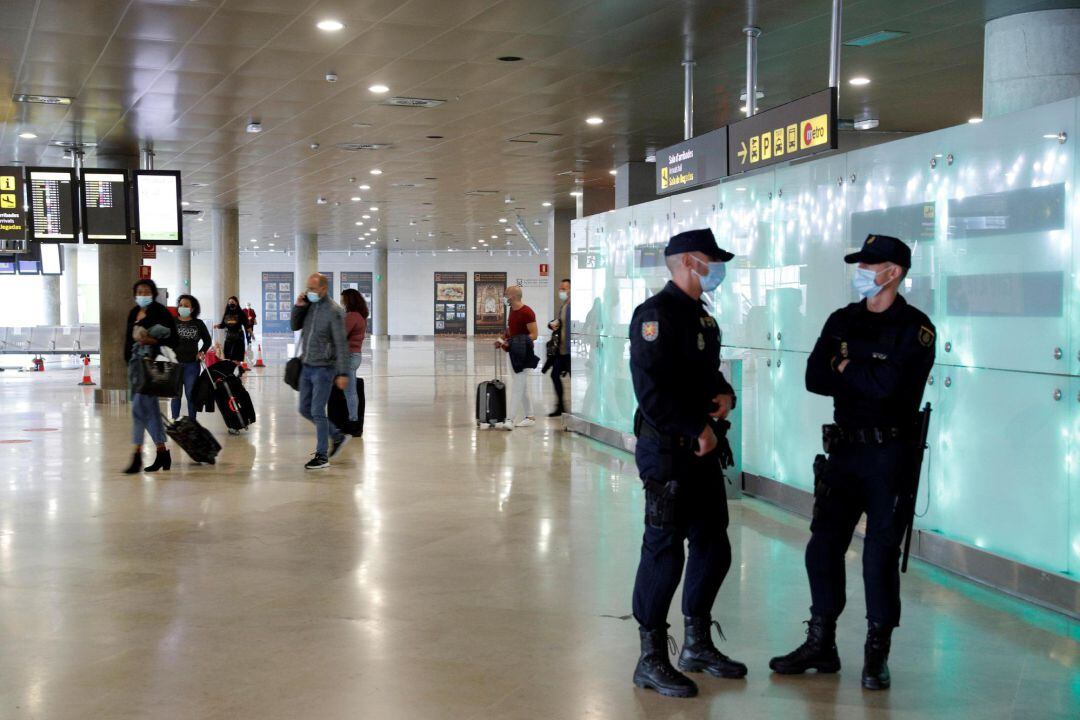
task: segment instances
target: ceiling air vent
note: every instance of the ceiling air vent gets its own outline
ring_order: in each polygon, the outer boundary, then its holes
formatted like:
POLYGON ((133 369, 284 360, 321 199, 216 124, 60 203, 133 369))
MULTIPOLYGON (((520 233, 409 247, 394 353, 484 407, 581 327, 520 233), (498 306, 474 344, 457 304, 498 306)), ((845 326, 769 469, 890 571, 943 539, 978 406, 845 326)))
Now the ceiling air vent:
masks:
POLYGON ((402 107, 427 108, 432 108, 437 107, 445 103, 445 100, 437 99, 413 98, 405 97, 390 97, 381 104, 402 107))
POLYGON ((473 190, 466 192, 466 196, 479 197, 486 197, 495 196, 501 193, 499 190, 481 190, 473 190))
POLYGON ((388 149, 393 146, 388 143, 372 143, 350 142, 340 143, 334 145, 337 149, 348 152, 356 152, 368 150, 379 150, 388 149))
POLYGON ((513 143, 536 144, 547 141, 553 140, 562 136, 562 134, 555 133, 533 132, 529 132, 508 139, 507 141, 513 143))

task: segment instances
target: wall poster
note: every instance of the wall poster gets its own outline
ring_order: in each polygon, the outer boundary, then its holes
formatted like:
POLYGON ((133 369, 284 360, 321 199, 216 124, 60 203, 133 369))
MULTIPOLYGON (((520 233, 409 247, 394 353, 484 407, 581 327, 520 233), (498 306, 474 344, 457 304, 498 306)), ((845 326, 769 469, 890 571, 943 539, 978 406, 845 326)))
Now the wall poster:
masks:
POLYGON ((507 272, 473 272, 474 294, 474 334, 478 335, 489 334, 502 334, 506 326, 506 310, 503 301, 503 297, 507 284, 507 272))
POLYGON ((266 335, 273 334, 291 334, 290 324, 291 308, 295 301, 293 272, 289 271, 279 272, 262 272, 262 314, 259 320, 262 333, 266 335))
POLYGON ((318 273, 326 277, 328 281, 328 290, 327 297, 331 298, 336 302, 340 303, 340 299, 335 292, 334 272, 318 271, 318 273))
POLYGON ((340 274, 341 287, 342 291, 349 289, 354 289, 359 291, 364 298, 368 305, 369 313, 369 317, 374 317, 373 296, 373 272, 358 272, 342 271, 340 274))
POLYGON ((465 335, 467 327, 467 272, 434 272, 434 335, 465 335))

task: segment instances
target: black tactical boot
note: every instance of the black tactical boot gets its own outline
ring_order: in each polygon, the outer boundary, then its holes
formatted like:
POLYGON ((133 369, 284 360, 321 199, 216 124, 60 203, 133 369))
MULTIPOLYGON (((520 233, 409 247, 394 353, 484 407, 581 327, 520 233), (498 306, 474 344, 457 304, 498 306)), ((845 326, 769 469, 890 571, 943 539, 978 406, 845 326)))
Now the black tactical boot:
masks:
POLYGON ((841 666, 835 642, 835 620, 827 620, 823 617, 815 616, 808 622, 807 640, 794 651, 786 655, 772 658, 769 665, 772 670, 780 674, 800 674, 814 668, 820 673, 837 673, 841 666))
POLYGON ((641 647, 641 655, 634 672, 633 681, 634 685, 641 688, 654 690, 662 695, 670 697, 689 698, 697 695, 698 689, 694 682, 676 670, 670 663, 668 652, 668 637, 664 629, 651 631, 640 629, 641 647))
POLYGON ((708 618, 695 618, 685 617, 685 636, 684 645, 678 661, 678 668, 685 672, 706 672, 716 677, 736 679, 745 677, 748 670, 745 664, 731 659, 719 651, 712 642, 710 633, 712 624, 716 626, 721 639, 725 639, 719 625, 708 618))
POLYGON ((862 673, 862 687, 869 690, 881 690, 888 689, 891 684, 890 672, 887 663, 888 656, 890 649, 892 628, 878 623, 870 622, 868 626, 868 631, 864 651, 864 665, 862 673))

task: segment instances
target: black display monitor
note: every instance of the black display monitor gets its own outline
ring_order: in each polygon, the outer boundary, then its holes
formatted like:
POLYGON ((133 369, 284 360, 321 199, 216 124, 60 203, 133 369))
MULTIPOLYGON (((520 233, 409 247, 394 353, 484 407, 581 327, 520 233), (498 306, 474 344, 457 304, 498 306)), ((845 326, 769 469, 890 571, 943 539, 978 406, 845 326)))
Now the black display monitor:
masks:
POLYGON ((71 168, 53 168, 31 167, 28 171, 30 210, 29 217, 30 239, 44 242, 61 243, 78 243, 79 225, 78 226, 76 180, 74 172, 71 168))
POLYGON ((131 242, 131 231, 130 214, 128 208, 128 175, 125 169, 85 169, 81 170, 83 232, 86 244, 127 244, 131 242))
POLYGON ((39 244, 40 262, 40 271, 42 275, 62 275, 63 271, 63 250, 60 245, 53 243, 43 243, 39 244))
POLYGON ((179 171, 165 171, 142 170, 134 172, 135 224, 136 240, 141 243, 161 245, 183 245, 183 232, 181 198, 181 175, 179 171))

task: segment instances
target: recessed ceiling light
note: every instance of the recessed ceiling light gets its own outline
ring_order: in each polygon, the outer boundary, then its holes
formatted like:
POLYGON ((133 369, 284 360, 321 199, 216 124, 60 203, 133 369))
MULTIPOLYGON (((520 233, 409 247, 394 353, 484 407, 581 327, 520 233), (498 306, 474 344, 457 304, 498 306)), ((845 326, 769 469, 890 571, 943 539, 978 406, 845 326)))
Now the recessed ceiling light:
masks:
POLYGON ((616 176, 618 173, 616 169, 611 169, 610 171, 609 169, 609 174, 613 176, 616 176))
POLYGON ((371 190, 370 186, 366 184, 359 185, 359 189, 363 191, 371 190))
POLYGON ((978 117, 973 117, 968 119, 968 123, 971 124, 977 124, 982 122, 984 118, 978 117))
POLYGON ((591 116, 586 119, 587 124, 594 125, 598 125, 603 124, 604 121, 602 117, 596 116, 591 116))
POLYGON ((38 137, 35 133, 27 131, 28 132, 23 132, 19 134, 19 138, 30 140, 35 139, 38 137))
POLYGON ((865 77, 854 77, 849 80, 849 84, 855 86, 864 86, 870 84, 870 79, 865 77))
POLYGON ((471 246, 471 249, 475 251, 476 249, 477 251, 477 246, 471 246))
POLYGON ((356 221, 355 224, 357 226, 362 226, 365 224, 361 221, 356 221))
POLYGON ((513 229, 509 227, 507 227, 506 229, 505 227, 505 232, 510 233, 514 232, 513 231, 513 229))
POLYGON ((245 129, 248 134, 254 134, 261 133, 263 129, 261 123, 257 121, 252 121, 247 125, 245 129))
POLYGON ((500 223, 507 223, 507 218, 499 218, 498 221, 500 223))
POLYGON ((362 218, 366 220, 370 219, 371 217, 370 215, 364 214, 366 215, 362 215, 362 218))
POLYGON ((181 205, 185 207, 190 206, 190 202, 188 201, 183 201, 182 200, 181 205))
POLYGON ((271 247, 275 247, 273 246, 276 244, 272 243, 267 244, 271 247))
POLYGON ((570 195, 576 197, 581 197, 583 192, 579 191, 572 191, 571 190, 570 195))
POLYGON ((361 197, 357 196, 355 196, 350 198, 352 202, 359 202, 361 201, 361 197))
POLYGON ((388 86, 381 84, 375 84, 369 87, 370 92, 378 94, 382 94, 388 92, 389 90, 388 86))
POLYGON ((544 207, 549 207, 553 204, 550 202, 548 202, 546 201, 542 203, 543 208, 544 207))
POLYGON ((373 169, 369 171, 371 175, 373 175, 377 176, 382 174, 384 172, 380 169, 373 169))
POLYGON ((343 23, 334 19, 324 19, 316 24, 317 28, 325 32, 334 32, 342 30, 345 27, 343 23))
POLYGON ((369 211, 373 212, 377 212, 378 211, 378 207, 376 206, 371 206, 369 209, 369 211))
POLYGON ((497 239, 498 237, 497 235, 493 235, 492 234, 491 239, 497 239))

